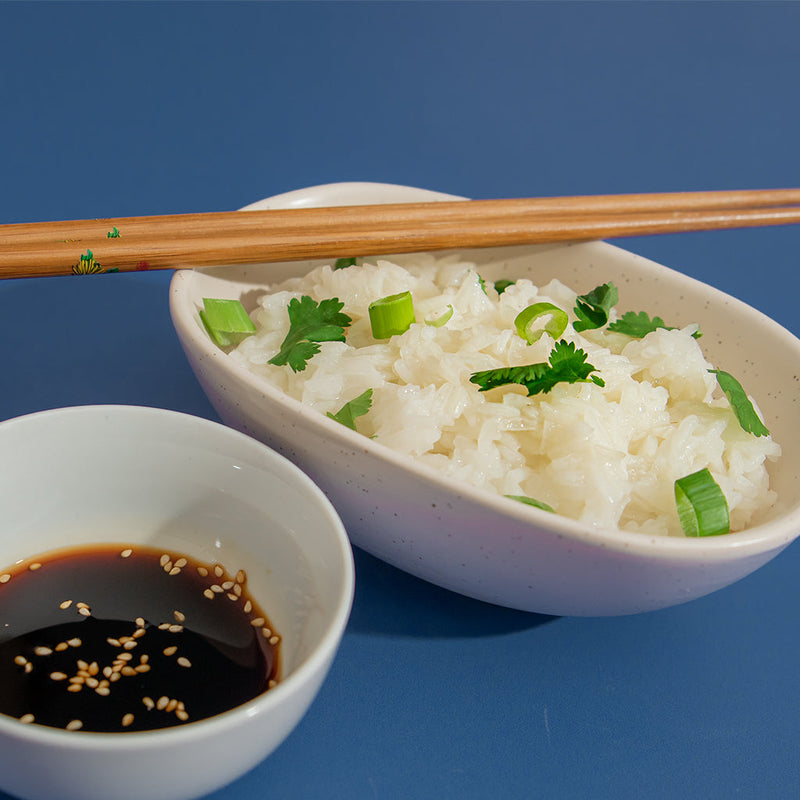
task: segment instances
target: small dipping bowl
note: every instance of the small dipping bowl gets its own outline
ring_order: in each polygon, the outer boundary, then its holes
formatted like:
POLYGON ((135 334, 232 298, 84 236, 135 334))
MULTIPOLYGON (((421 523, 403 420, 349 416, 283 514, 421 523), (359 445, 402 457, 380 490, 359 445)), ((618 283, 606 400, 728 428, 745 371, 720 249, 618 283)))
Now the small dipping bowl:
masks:
POLYGON ((281 680, 274 688, 237 707, 209 718, 159 730, 112 733, 61 730, 0 715, 0 790, 27 800, 187 800, 211 793, 247 772, 273 751, 293 730, 316 696, 339 646, 350 612, 354 586, 352 552, 340 518, 318 487, 298 468, 262 444, 223 425, 181 413, 144 407, 84 406, 35 413, 0 423, 0 570, 49 551, 106 543, 140 545, 185 555, 200 562, 219 563, 232 573, 245 569, 249 594, 280 633, 281 680))

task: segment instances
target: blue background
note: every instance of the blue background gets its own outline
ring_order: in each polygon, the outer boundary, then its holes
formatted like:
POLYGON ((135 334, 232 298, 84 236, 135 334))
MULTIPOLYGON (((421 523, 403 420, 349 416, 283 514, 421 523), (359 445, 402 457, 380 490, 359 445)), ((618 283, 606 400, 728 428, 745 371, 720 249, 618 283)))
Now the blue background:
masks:
MULTIPOLYGON (((410 184, 479 198, 520 196, 799 186, 800 4, 792 2, 442 2, 0 3, 0 223, 231 209, 282 191, 333 181, 368 180, 410 184)), ((357 591, 352 618, 332 672, 305 720, 273 756, 213 800, 269 798, 782 798, 800 793, 800 644, 800 551, 796 545, 740 584, 684 606, 639 616, 605 619, 550 618, 492 607, 437 589, 357 552, 357 591)), ((84 403, 140 403, 216 418, 184 360, 168 318, 168 272, 24 280, 0 282, 0 420, 45 408, 84 403)), ((624 246, 721 288, 765 312, 798 335, 798 227, 632 238, 624 246)))

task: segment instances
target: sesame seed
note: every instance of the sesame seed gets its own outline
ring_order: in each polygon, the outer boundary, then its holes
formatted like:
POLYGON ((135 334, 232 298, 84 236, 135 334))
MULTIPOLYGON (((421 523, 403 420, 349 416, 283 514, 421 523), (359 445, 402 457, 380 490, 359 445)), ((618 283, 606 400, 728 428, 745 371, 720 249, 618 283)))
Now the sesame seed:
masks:
POLYGON ((263 627, 266 621, 263 617, 256 617, 251 620, 251 624, 255 627, 263 627))
POLYGON ((271 628, 265 627, 263 629, 262 627, 262 632, 265 638, 269 638, 272 634, 271 628))
POLYGON ((131 556, 133 552, 131 548, 127 548, 123 550, 122 550, 120 554, 121 558, 127 558, 131 556))
POLYGON ((178 701, 174 698, 169 700, 164 710, 168 712, 172 712, 176 709, 178 705, 178 701))
POLYGON ((67 642, 61 642, 56 645, 54 649, 59 652, 68 649, 69 646, 67 642))
POLYGON ((238 597, 240 597, 242 593, 242 588, 241 584, 238 583, 233 586, 233 593, 238 597))
POLYGON ((123 646, 124 650, 130 650, 136 647, 138 643, 134 640, 130 640, 132 641, 125 642, 123 646))
POLYGON ((164 567, 164 571, 170 573, 173 567, 173 564, 171 560, 169 560, 162 566, 164 567))
POLYGON ((67 691, 74 693, 81 691, 83 687, 83 684, 74 683, 76 684, 71 684, 67 687, 67 691))
POLYGON ((163 554, 160 559, 160 566, 163 567, 170 561, 170 558, 168 554, 163 554))
POLYGON ((204 589, 203 594, 206 598, 210 599, 214 599, 215 595, 210 589, 204 589))
POLYGON ((241 584, 245 583, 246 579, 246 575, 245 571, 240 569, 237 573, 236 576, 236 582, 240 584, 241 584))
POLYGON ((132 676, 137 674, 136 669, 130 666, 125 665, 120 671, 122 675, 127 676, 132 676))
POLYGON ((158 624, 158 629, 161 630, 166 630, 170 627, 170 623, 164 623, 158 624))
POLYGON ((105 678, 110 678, 113 673, 113 669, 109 666, 105 666, 102 671, 105 678))
POLYGON ((143 664, 147 663, 149 660, 149 655, 143 653, 140 657, 140 663, 143 664))
POLYGON ((269 638, 269 643, 273 645, 277 645, 280 640, 280 639, 277 635, 273 635, 273 636, 269 638))
POLYGON ((77 608, 89 608, 89 606, 87 603, 80 601, 82 602, 78 602, 76 605, 77 608))
POLYGON ((89 666, 88 662, 80 659, 76 662, 78 667, 78 668, 82 670, 88 670, 89 666))
POLYGON ((89 608, 87 607, 83 607, 79 608, 79 613, 84 616, 89 617, 87 616, 91 616, 91 612, 89 608))
POLYGON ((156 708, 159 710, 164 710, 169 702, 169 698, 165 696, 161 696, 156 703, 156 708))
POLYGON ((66 730, 78 730, 82 728, 83 724, 81 720, 76 719, 69 722, 66 726, 66 730))
POLYGON ((12 575, 8 573, 3 573, 0 577, 0 583, 4 583, 3 584, 7 582, 11 579, 12 575))
POLYGON ((149 672, 151 668, 149 664, 145 663, 137 665, 134 669, 136 673, 142 673, 149 672))
POLYGON ((138 628, 144 628, 146 625, 145 619, 141 617, 137 617, 135 620, 135 624, 136 624, 138 628))
POLYGON ((143 627, 141 627, 134 631, 133 635, 132 635, 134 639, 137 639, 146 634, 146 629, 143 627))
POLYGON ((121 647, 121 643, 118 639, 110 637, 106 639, 107 643, 115 647, 121 647))
POLYGON ((169 656, 174 655, 174 654, 177 650, 177 646, 171 646, 164 649, 163 652, 164 655, 169 656))
POLYGON ((65 680, 67 677, 66 673, 56 671, 50 674, 50 678, 55 681, 65 680))
POLYGON ((96 694, 103 696, 106 696, 110 695, 110 689, 106 686, 98 686, 95 690, 96 694))
POLYGON ((151 709, 155 707, 155 703, 154 702, 150 697, 146 696, 142 698, 142 700, 143 704, 149 709, 151 709))
POLYGON ((33 714, 29 713, 22 715, 19 719, 19 721, 25 724, 29 724, 33 722, 35 718, 33 714))
POLYGON ((68 640, 67 640, 66 644, 72 647, 77 647, 81 646, 82 642, 80 638, 75 637, 68 640))
POLYGON ((198 566, 197 571, 200 576, 205 577, 209 574, 209 573, 208 569, 202 566, 198 566))
POLYGON ((230 580, 226 581, 221 584, 223 590, 229 590, 233 588, 234 584, 234 582, 230 580))
POLYGON ((182 656, 177 659, 177 663, 181 666, 186 667, 191 667, 191 663, 189 659, 185 657, 182 656))
POLYGON ((277 681, 274 679, 270 679, 268 682, 268 688, 273 688, 277 685, 277 681))
POLYGON ((182 571, 180 567, 174 566, 169 570, 168 574, 172 576, 177 575, 182 571))
POLYGON ((97 675, 100 670, 98 662, 94 661, 88 667, 89 674, 93 676, 97 675))
POLYGON ((184 622, 186 618, 185 615, 181 612, 177 610, 173 611, 173 615, 176 621, 180 623, 184 622))
POLYGON ((64 610, 68 608, 72 605, 72 600, 65 600, 60 603, 59 608, 63 610, 64 610))
POLYGON ((118 672, 113 672, 109 679, 112 683, 117 681, 121 678, 121 674, 118 672))
POLYGON ((85 680, 86 685, 90 688, 96 688, 99 686, 99 682, 96 678, 90 677, 85 680))
POLYGON ((181 625, 177 624, 173 624, 168 627, 169 632, 175 633, 183 631, 184 627, 181 625))
POLYGON ((134 719, 134 715, 131 713, 127 713, 122 717, 121 723, 123 727, 128 727, 133 723, 134 719))
POLYGON ((19 655, 14 658, 14 661, 16 664, 21 666, 27 663, 27 658, 21 655, 19 655))
POLYGON ((34 651, 36 655, 41 656, 46 656, 52 654, 52 649, 48 647, 44 646, 37 646, 34 651))
POLYGON ((218 577, 222 577, 224 574, 224 569, 219 565, 215 565, 214 568, 214 574, 218 577))
POLYGON ((232 601, 233 602, 237 602, 239 598, 236 594, 229 592, 226 595, 228 599, 232 601))
POLYGON ((69 678, 69 684, 83 684, 86 680, 85 676, 80 675, 76 675, 69 678))
POLYGON ((213 584, 209 587, 213 593, 221 593, 224 591, 220 585, 216 584, 213 584))
POLYGON ((132 659, 133 655, 127 652, 124 652, 119 654, 115 660, 121 662, 126 662, 132 659))
POLYGON ((244 614, 245 613, 249 613, 252 609, 252 603, 248 598, 245 603, 243 607, 244 614))
POLYGON ((180 709, 175 712, 176 717, 182 721, 185 721, 189 719, 189 714, 184 710, 180 710, 180 709))
POLYGON ((33 666, 31 662, 27 662, 24 666, 24 673, 28 673, 32 672, 33 668, 33 666))
POLYGON ((29 565, 29 570, 34 571, 40 569, 43 565, 39 562, 35 562, 29 565))
POLYGON ((185 567, 186 566, 188 562, 186 558, 182 557, 175 561, 175 566, 181 568, 185 567))

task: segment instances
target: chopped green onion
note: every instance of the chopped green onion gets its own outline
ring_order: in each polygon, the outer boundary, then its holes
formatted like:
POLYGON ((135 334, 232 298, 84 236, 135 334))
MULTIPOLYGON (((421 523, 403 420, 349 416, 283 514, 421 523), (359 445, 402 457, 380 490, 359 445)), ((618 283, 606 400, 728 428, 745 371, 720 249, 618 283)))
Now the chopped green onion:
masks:
POLYGON ((373 336, 377 339, 387 339, 394 335, 402 334, 416 321, 414 312, 413 301, 410 290, 385 297, 371 303, 368 310, 373 336))
POLYGON ((705 468, 675 481, 674 491, 680 522, 686 536, 699 537, 727 534, 730 529, 729 510, 725 496, 707 468, 705 468))
POLYGON ((530 497, 521 495, 504 495, 508 498, 532 506, 548 512, 555 513, 555 510, 548 504, 530 497))
POLYGON ((347 258, 341 258, 337 259, 334 265, 333 269, 336 270, 343 269, 352 266, 356 264, 356 257, 349 257, 347 258))
POLYGON ((548 301, 530 305, 521 311, 515 319, 515 325, 517 332, 521 338, 525 339, 528 344, 534 344, 546 331, 554 340, 559 338, 565 331, 568 323, 568 316, 566 312, 548 301), (550 317, 542 328, 534 331, 533 324, 542 317, 550 317))
POLYGON ((514 285, 515 281, 507 279, 501 279, 494 282, 494 288, 498 294, 502 294, 509 286, 514 285))
POLYGON ((430 320, 425 321, 426 326, 441 327, 452 318, 454 312, 453 305, 448 304, 446 311, 438 317, 430 320))
POLYGON ((257 330, 255 326, 239 300, 203 298, 204 308, 199 313, 201 319, 212 339, 220 346, 229 346, 237 344, 257 330))
POLYGON ((371 387, 352 400, 346 403, 338 412, 334 413, 328 412, 327 416, 356 431, 355 419, 366 414, 371 407, 373 391, 371 387))
POLYGON ((718 384, 726 396, 743 430, 752 434, 757 437, 769 435, 769 431, 760 419, 742 385, 731 375, 725 371, 712 369, 708 371, 717 376, 718 384))

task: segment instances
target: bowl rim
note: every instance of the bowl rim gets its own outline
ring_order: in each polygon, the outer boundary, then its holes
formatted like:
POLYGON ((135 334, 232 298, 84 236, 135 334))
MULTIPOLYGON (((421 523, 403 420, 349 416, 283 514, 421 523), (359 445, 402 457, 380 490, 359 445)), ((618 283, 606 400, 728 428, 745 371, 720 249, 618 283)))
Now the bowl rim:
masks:
POLYGON ((175 744, 187 744, 214 736, 218 736, 247 722, 271 713, 322 674, 335 655, 347 625, 353 604, 355 587, 355 568, 352 547, 338 513, 320 488, 294 463, 267 445, 219 422, 180 411, 141 405, 109 404, 86 404, 38 411, 0 421, 0 439, 6 429, 23 424, 35 424, 38 419, 48 419, 58 416, 117 414, 140 415, 170 419, 182 425, 189 424, 209 430, 269 459, 270 463, 288 474, 320 504, 331 524, 330 528, 342 560, 341 586, 338 592, 334 611, 319 641, 297 667, 274 687, 244 703, 213 716, 169 728, 124 732, 68 731, 48 726, 24 723, 12 716, 0 713, 0 733, 21 740, 66 749, 103 751, 150 750, 175 744))
MULTIPOLYGON (((204 357, 212 360, 223 359, 223 368, 253 391, 269 398, 340 446, 359 449, 457 495, 462 499, 524 523, 529 522, 559 538, 620 553, 673 562, 722 562, 745 558, 785 547, 800 535, 800 505, 788 509, 778 517, 736 532, 714 537, 687 537, 657 536, 612 528, 594 528, 572 519, 509 500, 490 491, 441 474, 432 467, 412 460, 327 418, 241 366, 215 345, 194 320, 196 313, 189 298, 192 281, 200 274, 224 280, 224 267, 177 270, 171 280, 169 302, 174 325, 180 334, 187 336, 204 357)), ((385 202, 397 202, 395 192, 411 200, 464 200, 468 198, 430 190, 387 183, 359 182, 341 182, 305 187, 251 203, 242 210, 281 207, 282 202, 298 206, 314 198, 349 198, 362 191, 376 192, 386 197, 385 202)), ((611 251, 636 261, 638 266, 665 273, 692 286, 700 286, 741 310, 753 315, 784 335, 793 346, 800 361, 800 341, 780 324, 738 299, 676 270, 604 241, 597 240, 580 244, 606 252, 611 251)), ((526 246, 514 246, 502 250, 522 250, 526 246)))

